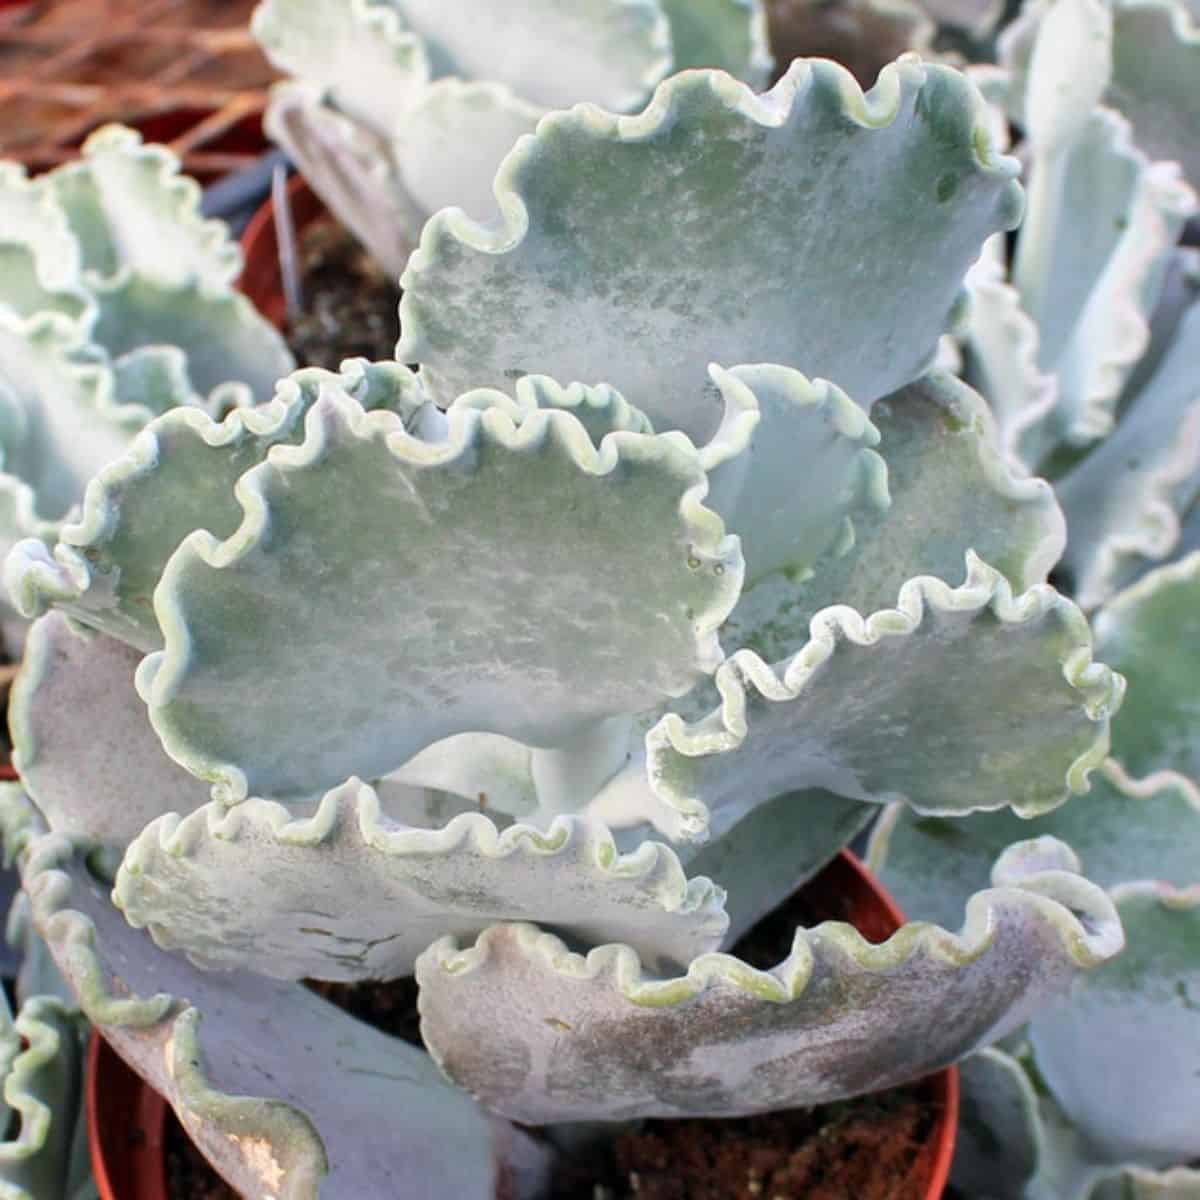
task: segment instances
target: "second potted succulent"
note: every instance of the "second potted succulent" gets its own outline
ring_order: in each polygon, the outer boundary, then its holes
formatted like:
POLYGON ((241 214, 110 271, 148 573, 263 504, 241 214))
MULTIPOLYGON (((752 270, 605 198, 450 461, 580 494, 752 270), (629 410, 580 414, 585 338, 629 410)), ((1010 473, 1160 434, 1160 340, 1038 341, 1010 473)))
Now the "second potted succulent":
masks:
POLYGON ((1018 1026, 1050 995, 1121 949, 1116 909, 1053 838, 1006 849, 958 933, 915 923, 875 945, 844 925, 799 926, 783 961, 762 970, 726 952, 739 935, 833 857, 883 802, 943 817, 1010 806, 1029 816, 1061 805, 1101 759, 1122 680, 1094 661, 1084 617, 1044 582, 1062 547, 1062 519, 1046 484, 1009 474, 981 400, 963 384, 925 369, 981 243, 1019 215, 1016 165, 990 150, 979 97, 956 71, 901 61, 866 95, 834 64, 801 61, 764 97, 719 72, 688 72, 661 85, 644 115, 622 120, 586 107, 548 117, 502 164, 497 185, 508 227, 479 227, 451 210, 432 218, 406 274, 400 360, 294 373, 264 407, 164 412, 88 485, 80 519, 13 551, 6 576, 32 626, 12 716, 23 795, 5 799, 36 921, 87 1017, 171 1103, 198 1146, 235 1188, 267 1197, 391 1196, 399 1173, 414 1196, 537 1195, 563 1141, 527 1127, 758 1113, 874 1092, 943 1066, 1018 1026), (339 1013, 300 982, 385 980, 416 973, 426 1054, 339 1013), (114 881, 97 872, 96 845, 122 856, 114 881))

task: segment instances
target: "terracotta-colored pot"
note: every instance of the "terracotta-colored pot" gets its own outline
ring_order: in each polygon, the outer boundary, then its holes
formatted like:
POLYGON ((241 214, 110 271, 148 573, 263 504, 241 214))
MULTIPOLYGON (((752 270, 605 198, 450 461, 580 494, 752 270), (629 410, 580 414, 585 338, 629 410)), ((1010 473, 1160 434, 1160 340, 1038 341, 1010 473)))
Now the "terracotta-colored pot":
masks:
MULTIPOLYGON (((268 199, 262 204, 246 227, 240 242, 244 258, 244 265, 238 287, 254 304, 259 311, 278 328, 282 329, 287 318, 272 201, 268 199)), ((287 195, 297 238, 301 237, 306 229, 328 217, 328 211, 303 177, 297 174, 290 179, 287 186, 287 195)))
MULTIPOLYGON (((165 1145, 168 1110, 166 1102, 135 1073, 98 1034, 94 1034, 89 1049, 86 1086, 87 1119, 93 1169, 102 1200, 167 1200, 165 1145)), ((854 855, 845 850, 808 884, 812 906, 822 918, 848 921, 871 941, 883 941, 905 922, 902 913, 876 879, 854 855)), ((913 1168, 928 1179, 924 1200, 939 1200, 947 1184, 955 1147, 959 1110, 959 1072, 953 1066, 928 1077, 923 1084, 925 1098, 939 1109, 938 1119, 913 1168)))
MULTIPOLYGON (((843 850, 807 887, 814 890, 812 905, 827 919, 843 920, 851 924, 870 941, 881 942, 906 922, 904 915, 880 883, 859 859, 848 850, 843 850)), ((926 1078, 922 1083, 922 1091, 927 1101, 940 1109, 939 1118, 914 1165, 914 1174, 928 1175, 925 1200, 940 1200, 947 1186, 954 1153, 959 1118, 960 1084, 958 1067, 949 1067, 926 1078)))
POLYGON ((93 1174, 102 1200, 168 1200, 165 1145, 168 1109, 166 1101, 137 1075, 98 1033, 93 1033, 88 1052, 86 1086, 86 1113, 93 1174))

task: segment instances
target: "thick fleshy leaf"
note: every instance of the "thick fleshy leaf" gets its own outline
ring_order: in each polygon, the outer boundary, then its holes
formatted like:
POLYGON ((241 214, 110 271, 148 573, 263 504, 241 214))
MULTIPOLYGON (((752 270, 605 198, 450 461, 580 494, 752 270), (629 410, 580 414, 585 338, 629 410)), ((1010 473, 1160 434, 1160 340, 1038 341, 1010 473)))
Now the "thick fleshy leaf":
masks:
POLYGON ((180 160, 163 146, 142 144, 140 134, 130 129, 110 124, 93 133, 83 145, 81 159, 47 174, 45 184, 62 206, 81 250, 84 269, 95 276, 112 277, 126 268, 144 278, 171 285, 196 280, 208 288, 230 285, 241 269, 241 254, 225 223, 200 217, 201 188, 193 179, 179 174, 180 160))
POLYGON ((492 187, 498 165, 520 136, 533 131, 543 110, 523 100, 508 89, 497 84, 448 78, 428 86, 395 130, 391 143, 398 171, 411 198, 426 215, 445 207, 459 206, 478 221, 498 217, 499 211, 492 187))
POLYGON ((946 815, 1011 807, 1027 816, 1048 811, 1087 786, 1088 773, 1105 757, 1108 721, 1120 698, 1122 680, 1092 658, 1090 631, 1076 606, 1043 584, 1015 597, 1001 575, 972 556, 966 583, 957 589, 926 575, 903 586, 895 609, 880 610, 865 619, 849 607, 829 607, 814 617, 811 642, 792 659, 770 667, 752 652, 739 651, 716 672, 722 706, 695 724, 668 714, 647 737, 651 783, 667 808, 676 811, 683 826, 701 832, 713 813, 729 807, 742 813, 784 791, 820 786, 850 799, 880 802, 903 800, 923 814, 946 815))
POLYGON ((595 447, 583 426, 567 412, 536 410, 537 385, 525 385, 520 403, 476 394, 450 410, 448 437, 435 444, 412 437, 393 413, 367 413, 336 387, 327 387, 309 411, 304 445, 278 448, 239 481, 244 523, 225 543, 197 531, 172 556, 154 598, 166 649, 144 661, 138 680, 156 728, 173 757, 218 786, 214 798, 313 796, 357 773, 381 777, 436 740, 464 731, 498 732, 544 748, 577 741, 613 718, 685 692, 721 661, 716 629, 736 600, 743 569, 737 543, 701 500, 707 485, 698 454, 684 438, 617 432, 595 447), (288 678, 289 687, 263 689, 261 679, 288 678))
POLYGON ((1200 781, 1200 748, 1195 719, 1196 678, 1200 660, 1200 553, 1193 553, 1182 561, 1154 571, 1106 605, 1095 618, 1096 650, 1129 680, 1129 702, 1113 730, 1113 756, 1135 777, 1165 769, 1179 772, 1200 781))
POLYGON ((779 363, 832 381, 865 406, 921 372, 957 307, 961 279, 988 234, 1013 225, 1022 206, 1015 161, 995 155, 983 134, 982 100, 959 73, 906 60, 892 65, 866 97, 843 67, 819 60, 797 62, 771 92, 760 97, 720 72, 686 72, 662 84, 644 114, 621 119, 586 106, 551 115, 505 159, 495 181, 505 227, 485 228, 451 211, 432 217, 402 279, 400 360, 417 362, 440 400, 480 383, 504 388, 530 370, 588 382, 605 379, 640 404, 659 431, 679 427, 701 442, 718 426, 721 405, 702 373, 705 363, 779 363), (895 238, 900 211, 906 236, 895 238))
POLYGON ((732 946, 740 936, 816 874, 878 814, 875 806, 845 799, 820 789, 782 795, 759 807, 727 831, 701 846, 683 846, 680 857, 689 872, 710 878, 727 889, 725 907, 730 922, 724 946, 732 946))
POLYGON ((272 89, 263 125, 271 139, 280 145, 341 224, 355 235, 388 275, 399 276, 428 215, 404 187, 386 141, 326 105, 319 91, 301 83, 278 83, 272 89))
POLYGON ((1182 518, 1200 495, 1200 384, 1196 377, 1196 365, 1200 360, 1200 302, 1193 304, 1182 319, 1154 374, 1134 397, 1114 433, 1056 485, 1072 531, 1063 565, 1071 572, 1074 594, 1084 608, 1094 608, 1141 574, 1150 563, 1164 558, 1178 545, 1182 518))
POLYGON ((1035 1090, 1019 1063, 1004 1051, 989 1046, 966 1058, 959 1066, 961 1094, 960 1115, 951 1178, 952 1186, 965 1197, 986 1197, 990 1200, 1021 1200, 1041 1158, 1041 1133, 1035 1090))
MULTIPOLYGON (((0 294, 0 311, 5 311, 19 318, 27 318, 43 312, 57 312, 72 320, 84 320, 90 309, 89 297, 80 287, 68 285, 60 289, 52 289, 44 283, 45 277, 32 247, 9 240, 12 235, 0 225, 0 276, 3 281, 3 290, 0 294)), ((0 194, 0 206, 4 200, 0 194)))
POLYGON ((1033 158, 1029 216, 1018 243, 1013 275, 1026 309, 1039 324, 1038 365, 1057 375, 1059 395, 1052 422, 1060 437, 1076 445, 1109 433, 1124 383, 1150 341, 1150 317, 1160 295, 1168 259, 1187 216, 1196 209, 1196 194, 1183 182, 1176 164, 1152 162, 1131 143, 1128 123, 1115 113, 1101 109, 1092 112, 1072 144, 1051 159, 1033 158))
POLYGON ((495 925, 464 951, 450 938, 436 943, 418 960, 423 1037, 443 1072, 490 1107, 519 1120, 628 1119, 640 1116, 723 1116, 825 1102, 898 1084, 950 1062, 1020 1024, 1034 1008, 1084 969, 1102 964, 1122 947, 1120 924, 1105 894, 1078 876, 1062 869, 1027 874, 996 864, 1010 882, 972 898, 959 936, 928 925, 908 924, 881 945, 870 945, 850 926, 832 921, 797 933, 789 958, 769 972, 757 970, 728 955, 705 955, 692 963, 686 976, 664 980, 645 977, 636 955, 626 947, 602 946, 585 957, 569 952, 561 940, 530 925, 495 925))
POLYGON ((250 29, 270 61, 278 68, 299 79, 382 141, 393 136, 431 77, 422 39, 407 31, 394 5, 370 0, 263 0, 254 11, 250 29))
POLYGON ((1026 135, 1036 159, 1050 159, 1069 151, 1082 135, 1111 77, 1113 32, 1111 12, 1103 0, 1058 0, 1045 8, 1031 49, 1025 75, 1023 112, 1026 135))
MULTIPOLYGON (((25 166, 16 162, 0 162, 0 228, 5 242, 20 245, 32 254, 36 277, 41 286, 51 291, 65 291, 79 287, 82 265, 79 244, 72 232, 65 213, 50 190, 42 183, 29 179, 25 166)), ((5 277, 3 303, 12 304, 10 280, 5 277)))
POLYGON ((657 0, 577 0, 566 6, 559 0, 522 0, 516 5, 497 6, 492 0, 460 0, 449 6, 442 0, 390 0, 411 29, 425 40, 434 74, 491 80, 507 85, 529 101, 548 108, 564 107, 588 99, 607 109, 619 111, 636 107, 672 66, 670 30, 657 0))
POLYGON ((1042 480, 1017 477, 1004 461, 986 403, 964 383, 940 373, 932 373, 874 406, 871 419, 881 435, 878 452, 886 464, 886 477, 871 481, 852 512, 850 535, 814 567, 811 578, 782 575, 766 580, 743 597, 721 636, 727 648, 749 647, 771 662, 797 652, 808 641, 810 620, 828 605, 846 605, 865 615, 892 604, 904 583, 915 575, 932 575, 951 583, 965 580, 964 558, 971 549, 998 570, 1018 593, 1045 581, 1065 542, 1064 521, 1050 486, 1042 480))
POLYGON ((143 346, 175 345, 187 355, 187 373, 195 392, 204 397, 220 385, 237 380, 248 387, 255 403, 269 400, 276 380, 293 368, 295 361, 278 331, 257 312, 246 297, 227 288, 213 289, 195 281, 165 285, 143 275, 132 273, 111 284, 96 285, 98 316, 91 335, 115 360, 143 346))
POLYGON ((1194 1116, 1200 1104, 1200 956, 1200 886, 1178 892, 1162 884, 1125 884, 1113 893, 1129 941, 1125 954, 1077 984, 1070 1001, 1036 1015, 1029 1032, 1040 1072, 1072 1122, 1113 1162, 1128 1157, 1150 1166, 1169 1166, 1200 1157, 1200 1132, 1194 1116))
POLYGON ((1058 381, 1054 374, 1043 371, 1038 364, 1039 328, 1022 307, 1020 293, 1006 279, 1004 259, 990 255, 983 257, 968 273, 966 284, 970 300, 964 332, 964 377, 986 397, 997 422, 999 440, 1005 452, 1031 473, 1056 445, 1058 440, 1054 419, 1058 396, 1058 381))
POLYGON ((1182 777, 1167 774, 1140 784, 1132 782, 1111 761, 1093 776, 1091 791, 1048 814, 1026 822, 1008 812, 980 813, 961 819, 919 818, 899 804, 888 808, 872 833, 868 861, 905 912, 913 917, 940 922, 951 921, 967 898, 986 883, 989 864, 1009 843, 1047 834, 1068 844, 1077 852, 1089 878, 1106 889, 1132 879, 1156 879, 1180 888, 1200 883, 1200 793, 1182 777))
POLYGON ((214 805, 181 821, 173 815, 151 825, 128 850, 113 896, 133 926, 150 930, 160 947, 183 952, 202 968, 246 968, 278 978, 361 981, 409 976, 418 954, 440 935, 474 936, 497 921, 529 919, 553 911, 555 926, 587 946, 613 941, 632 945, 648 962, 681 965, 719 945, 728 924, 722 908, 723 892, 704 878, 687 879, 673 850, 645 841, 633 855, 619 856, 607 828, 575 818, 559 817, 544 833, 530 826, 511 825, 502 832, 482 813, 464 813, 436 831, 403 827, 382 818, 376 793, 355 779, 326 795, 314 817, 297 820, 279 804, 251 799, 228 812, 214 805))
POLYGON ((1090 1146, 1080 1130, 1072 1124, 1050 1095, 1043 1094, 1040 1101, 1038 1115, 1040 1123, 1042 1154, 1037 1174, 1020 1200, 1195 1200, 1200 1182, 1200 1170, 1178 1167, 1156 1170, 1141 1163, 1103 1161, 1103 1147, 1090 1146))
POLYGON ((4 1000, 0 1014, 0 1076, 3 1080, 5 1106, 12 1123, 0 1146, 0 1195, 5 1200, 84 1200, 88 1166, 86 1156, 73 1153, 83 1121, 83 1055, 79 1020, 59 1000, 37 996, 24 1003, 14 1022, 4 1000))
MULTIPOLYGON (((1200 125, 1200 95, 1194 85, 1200 65, 1200 28, 1181 0, 1114 0, 1109 6, 1112 24, 1111 74, 1103 99, 1133 122, 1136 143, 1154 159, 1179 161, 1192 184, 1200 188, 1200 153, 1197 149, 1195 131, 1200 125)), ((1054 4, 1044 0, 1027 5, 1020 18, 1007 29, 998 44, 999 58, 1019 80, 1018 94, 1022 93, 1038 28, 1054 4)))
POLYGON ((493 1200, 499 1175, 510 1180, 516 1197, 529 1196, 540 1182, 545 1158, 525 1134, 480 1112, 464 1095, 443 1085, 425 1054, 344 1014, 305 989, 241 973, 206 973, 154 947, 148 936, 128 926, 66 838, 50 834, 34 840, 23 855, 22 876, 34 902, 35 917, 90 1020, 100 1026, 107 1040, 174 1106, 190 1136, 228 1182, 244 1194, 271 1200, 315 1200, 320 1195, 377 1196, 390 1195, 399 1175, 413 1181, 414 1196, 493 1200))
POLYGON ((263 460, 272 445, 301 440, 304 416, 324 385, 340 387, 369 409, 384 408, 395 412, 413 429, 427 403, 415 376, 400 364, 347 360, 340 374, 305 368, 281 383, 273 402, 258 409, 237 409, 218 424, 198 409, 180 409, 146 425, 126 453, 104 469, 88 484, 80 520, 63 528, 52 557, 40 543, 25 543, 7 562, 4 575, 9 591, 25 617, 37 617, 51 605, 90 625, 145 651, 160 648, 162 639, 151 600, 168 558, 190 532, 203 527, 218 538, 234 534, 244 515, 233 491, 240 476, 263 460))
POLYGON ((109 368, 83 359, 84 345, 79 328, 53 313, 20 322, 0 311, 0 391, 20 418, 20 431, 6 419, 4 469, 30 486, 36 498, 37 517, 60 520, 82 494, 87 480, 126 448, 134 433, 153 414, 137 406, 120 406, 115 396, 114 377, 109 368))
POLYGON ((765 6, 763 0, 658 0, 669 21, 672 47, 672 71, 694 68, 720 68, 756 87, 765 84, 773 63, 768 44, 765 6))
POLYGON ((166 757, 148 722, 145 707, 134 690, 134 674, 142 653, 105 635, 77 632, 62 614, 51 613, 30 627, 21 674, 13 688, 10 716, 14 762, 26 788, 54 830, 84 836, 103 843, 125 845, 153 818, 170 811, 189 812, 208 801, 208 788, 166 757))
POLYGON ((710 481, 709 503, 741 539, 748 588, 769 574, 783 569, 803 578, 814 564, 845 537, 848 514, 856 506, 877 502, 884 468, 871 448, 879 443, 879 434, 862 409, 837 388, 822 381, 811 381, 790 368, 763 365, 736 367, 728 372, 710 369, 727 400, 727 416, 718 435, 704 452, 710 481))

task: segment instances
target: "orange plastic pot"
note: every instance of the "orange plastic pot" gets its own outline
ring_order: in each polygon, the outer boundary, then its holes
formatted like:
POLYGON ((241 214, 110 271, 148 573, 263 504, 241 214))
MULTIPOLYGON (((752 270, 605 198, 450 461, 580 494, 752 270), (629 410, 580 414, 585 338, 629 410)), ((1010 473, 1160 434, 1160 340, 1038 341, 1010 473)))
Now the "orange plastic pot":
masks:
MULTIPOLYGON (((165 1152, 168 1107, 165 1101, 122 1060, 98 1034, 94 1034, 89 1048, 86 1087, 87 1116, 92 1165, 101 1200, 168 1200, 165 1152)), ((843 920, 854 925, 869 941, 883 941, 904 923, 904 916, 880 884, 855 855, 845 850, 806 886, 807 899, 823 919, 843 920)), ((940 1200, 947 1184, 954 1152, 959 1113, 959 1072, 952 1066, 924 1079, 922 1089, 926 1101, 938 1109, 938 1117, 913 1166, 913 1175, 927 1180, 923 1200, 940 1200)))
MULTIPOLYGON (((847 921, 872 942, 882 942, 905 923, 904 915, 881 884, 859 859, 848 850, 844 850, 805 887, 812 892, 808 899, 824 918, 847 921)), ((939 1110, 939 1116, 913 1166, 913 1176, 927 1178, 924 1200, 940 1200, 947 1186, 953 1159, 959 1120, 960 1083, 958 1067, 949 1067, 923 1079, 921 1091, 928 1103, 939 1110)))
MULTIPOLYGON (((285 328, 286 311, 273 205, 269 198, 262 204, 246 227, 240 242, 244 258, 244 265, 238 286, 261 313, 279 329, 285 328)), ((328 211, 301 175, 294 175, 288 182, 287 193, 293 224, 298 239, 310 227, 329 217, 328 211)))
POLYGON ((137 1075, 98 1033, 93 1033, 88 1052, 85 1092, 86 1114, 93 1174, 101 1200, 168 1200, 165 1146, 168 1110, 167 1102, 137 1075))

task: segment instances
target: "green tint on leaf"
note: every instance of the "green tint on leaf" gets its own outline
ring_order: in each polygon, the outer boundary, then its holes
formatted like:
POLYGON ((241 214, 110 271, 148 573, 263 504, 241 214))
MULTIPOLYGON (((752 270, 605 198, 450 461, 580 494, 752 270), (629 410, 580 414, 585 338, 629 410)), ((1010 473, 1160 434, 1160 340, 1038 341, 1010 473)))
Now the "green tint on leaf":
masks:
POLYGON ((1003 576, 970 555, 967 581, 957 590, 932 577, 921 576, 904 584, 896 606, 864 618, 848 607, 826 608, 814 619, 811 642, 793 658, 770 667, 750 651, 737 652, 716 674, 722 706, 693 725, 668 714, 648 736, 650 781, 665 805, 699 833, 722 807, 745 813, 783 791, 819 786, 848 798, 884 803, 901 799, 923 814, 946 815, 1010 807, 1029 816, 1055 808, 1072 792, 1086 791, 1089 772, 1105 757, 1109 717, 1119 702, 1123 682, 1112 670, 1093 661, 1088 626, 1076 606, 1043 584, 1015 597, 1003 576))
POLYGON ((872 483, 851 511, 851 535, 816 564, 809 578, 777 574, 743 597, 721 636, 729 650, 747 646, 774 663, 800 649, 807 642, 811 618, 828 605, 847 605, 865 615, 892 604, 904 583, 915 575, 932 575, 950 583, 963 582, 965 554, 971 549, 1000 572, 1017 593, 1043 582, 1060 554, 1065 536, 1064 523, 1051 489, 1043 480, 1017 478, 1005 462, 987 406, 968 386, 940 372, 930 374, 873 406, 872 421, 881 436, 876 452, 886 465, 886 478, 872 483), (881 499, 890 495, 885 511, 881 499))
POLYGON ((649 979, 629 947, 603 946, 583 957, 532 925, 495 925, 464 951, 450 938, 437 942, 418 960, 423 1037, 443 1072, 490 1107, 520 1121, 626 1120, 642 1116, 728 1116, 826 1102, 895 1085, 940 1067, 1021 1024, 1047 997, 1062 991, 1080 969, 1108 961, 1123 944, 1115 912, 1102 891, 1066 870, 1038 872, 972 897, 960 935, 925 924, 908 924, 880 945, 869 944, 849 925, 832 922, 797 931, 790 955, 771 971, 756 970, 728 955, 705 955, 693 961, 684 977, 649 979), (496 1007, 496 995, 536 997, 536 1003, 496 1007))
POLYGON ((108 844, 123 845, 135 837, 149 821, 167 811, 189 812, 208 801, 207 788, 164 755, 132 684, 141 653, 107 636, 75 630, 63 615, 51 612, 29 630, 22 671, 14 687, 10 712, 14 762, 26 789, 53 830, 108 844))
POLYGON ((633 945, 648 963, 681 964, 720 945, 728 923, 722 908, 723 892, 704 878, 687 879, 674 852, 662 844, 643 841, 632 855, 619 856, 607 828, 575 818, 560 817, 544 831, 516 824, 501 831, 482 813, 459 814, 442 829, 414 829, 382 819, 375 791, 353 780, 325 796, 315 816, 301 820, 271 801, 249 800, 227 813, 215 805, 182 820, 172 815, 150 826, 128 850, 113 897, 133 926, 148 928, 161 948, 180 951, 202 968, 248 968, 278 978, 359 981, 410 976, 418 954, 440 935, 474 936, 497 921, 529 919, 553 907, 555 926, 587 945, 616 941, 633 945))
POLYGON ((1197 675, 1200 670, 1200 553, 1194 553, 1177 563, 1155 570, 1107 604, 1095 618, 1096 651, 1129 679, 1128 703, 1113 728, 1112 754, 1131 775, 1142 776, 1161 769, 1176 771, 1200 782, 1200 740, 1197 736, 1197 675))
POLYGON ((1195 950, 1200 942, 1200 886, 1179 892, 1161 884, 1127 884, 1113 893, 1129 941, 1125 954, 1079 981, 1069 1003, 1052 1007, 1035 1017, 1029 1030, 1039 1069, 1070 1121, 1113 1162, 1128 1158, 1152 1166, 1167 1166, 1200 1157, 1200 1130, 1194 1117, 1200 1104, 1200 963, 1195 950))
POLYGON ((418 362, 440 401, 478 384, 507 388, 529 371, 592 383, 605 379, 641 406, 660 431, 678 427, 702 441, 720 421, 720 400, 704 376, 703 363, 777 363, 831 380, 864 406, 919 375, 956 310, 962 278, 988 234, 1013 225, 1022 206, 1015 161, 995 155, 983 131, 982 100, 961 74, 905 60, 890 66, 866 97, 842 67, 816 60, 797 62, 772 91, 760 97, 719 72, 684 73, 661 85, 644 114, 622 119, 587 106, 551 115, 507 157, 496 179, 505 227, 487 229, 448 211, 432 218, 402 280, 400 360, 418 362))
POLYGON ((204 533, 191 534, 168 564, 154 598, 166 650, 145 660, 138 685, 169 753, 234 801, 252 793, 277 798, 317 795, 357 771, 366 777, 384 776, 428 744, 462 731, 497 732, 548 749, 610 717, 635 712, 685 692, 721 661, 716 631, 737 597, 743 569, 736 542, 701 501, 707 486, 697 452, 679 435, 612 434, 596 449, 582 424, 565 411, 532 410, 537 391, 526 385, 519 405, 498 394, 483 411, 470 396, 450 410, 446 440, 430 444, 409 434, 394 413, 370 413, 331 383, 310 410, 302 446, 276 449, 238 483, 244 523, 224 544, 204 533), (287 678, 287 688, 263 689, 262 679, 287 678))

